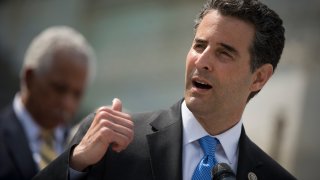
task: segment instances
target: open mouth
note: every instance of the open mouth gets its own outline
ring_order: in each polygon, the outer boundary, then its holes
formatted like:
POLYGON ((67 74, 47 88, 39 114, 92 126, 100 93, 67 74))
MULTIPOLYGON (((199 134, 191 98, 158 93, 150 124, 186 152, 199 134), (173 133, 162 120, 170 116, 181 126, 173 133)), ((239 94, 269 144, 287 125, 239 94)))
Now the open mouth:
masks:
POLYGON ((211 89, 212 87, 212 86, 208 84, 197 80, 193 80, 192 82, 193 86, 197 87, 195 88, 204 89, 211 89))

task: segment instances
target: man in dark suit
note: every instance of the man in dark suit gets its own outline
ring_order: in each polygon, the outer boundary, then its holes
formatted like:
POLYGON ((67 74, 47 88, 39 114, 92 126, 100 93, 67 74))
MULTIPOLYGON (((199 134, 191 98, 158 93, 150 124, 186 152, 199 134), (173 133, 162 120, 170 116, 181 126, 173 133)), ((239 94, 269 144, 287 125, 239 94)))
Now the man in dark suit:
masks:
POLYGON ((195 38, 186 59, 185 91, 184 98, 169 109, 154 112, 129 115, 121 112, 121 101, 115 99, 111 108, 102 107, 85 119, 68 150, 37 175, 34 179, 145 179, 168 180, 211 179, 211 169, 219 162, 227 163, 236 175, 237 179, 282 180, 296 179, 252 142, 247 136, 243 127, 241 117, 247 103, 252 97, 260 91, 272 75, 279 61, 284 45, 284 30, 281 20, 276 13, 263 4, 255 0, 209 0, 201 11, 195 25, 195 38))
POLYGON ((36 37, 30 45, 26 53, 23 66, 21 72, 21 87, 20 92, 16 94, 12 104, 11 104, 0 112, 0 142, 1 146, 0 155, 0 179, 10 179, 29 180, 41 169, 63 151, 67 135, 69 123, 79 104, 91 71, 89 69, 93 64, 94 59, 92 50, 82 35, 70 27, 64 26, 57 26, 48 28, 36 37))

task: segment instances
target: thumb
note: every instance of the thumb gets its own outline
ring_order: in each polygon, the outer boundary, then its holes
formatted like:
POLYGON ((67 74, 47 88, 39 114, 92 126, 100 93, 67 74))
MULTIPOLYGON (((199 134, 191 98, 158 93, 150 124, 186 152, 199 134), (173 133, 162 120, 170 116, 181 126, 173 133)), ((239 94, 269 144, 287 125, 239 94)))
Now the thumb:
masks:
POLYGON ((121 113, 122 109, 122 103, 118 98, 114 98, 112 102, 113 102, 112 105, 112 109, 118 111, 120 111, 121 113))

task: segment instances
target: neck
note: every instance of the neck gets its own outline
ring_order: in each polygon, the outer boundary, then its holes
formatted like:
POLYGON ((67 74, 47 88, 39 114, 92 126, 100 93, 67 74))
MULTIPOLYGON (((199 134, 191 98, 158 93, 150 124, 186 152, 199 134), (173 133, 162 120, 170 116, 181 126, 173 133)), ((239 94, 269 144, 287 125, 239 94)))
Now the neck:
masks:
POLYGON ((233 127, 240 121, 242 114, 241 112, 240 114, 238 113, 233 115, 227 114, 220 114, 204 115, 205 116, 198 115, 194 113, 195 118, 196 118, 203 128, 211 135, 217 135, 222 133, 228 130, 233 127))

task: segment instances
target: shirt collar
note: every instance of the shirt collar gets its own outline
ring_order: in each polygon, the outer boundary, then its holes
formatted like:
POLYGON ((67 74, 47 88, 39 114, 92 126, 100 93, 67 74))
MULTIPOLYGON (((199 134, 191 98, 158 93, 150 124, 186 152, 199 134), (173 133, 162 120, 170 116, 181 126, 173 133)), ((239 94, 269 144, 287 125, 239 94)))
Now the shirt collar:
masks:
POLYGON ((40 128, 38 124, 36 124, 36 123, 30 114, 27 110, 22 102, 22 100, 20 94, 16 94, 16 95, 13 102, 13 107, 14 111, 17 116, 18 119, 22 125, 25 132, 29 141, 36 141, 39 137, 40 128))
MULTIPOLYGON (((196 119, 192 113, 187 107, 185 102, 184 100, 181 106, 181 107, 183 126, 183 146, 184 146, 189 143, 191 143, 207 135, 209 135, 201 125, 196 119)), ((237 152, 239 139, 240 137, 242 126, 242 121, 240 120, 237 124, 225 132, 215 136, 212 136, 218 139, 230 163, 235 156, 237 152)))

